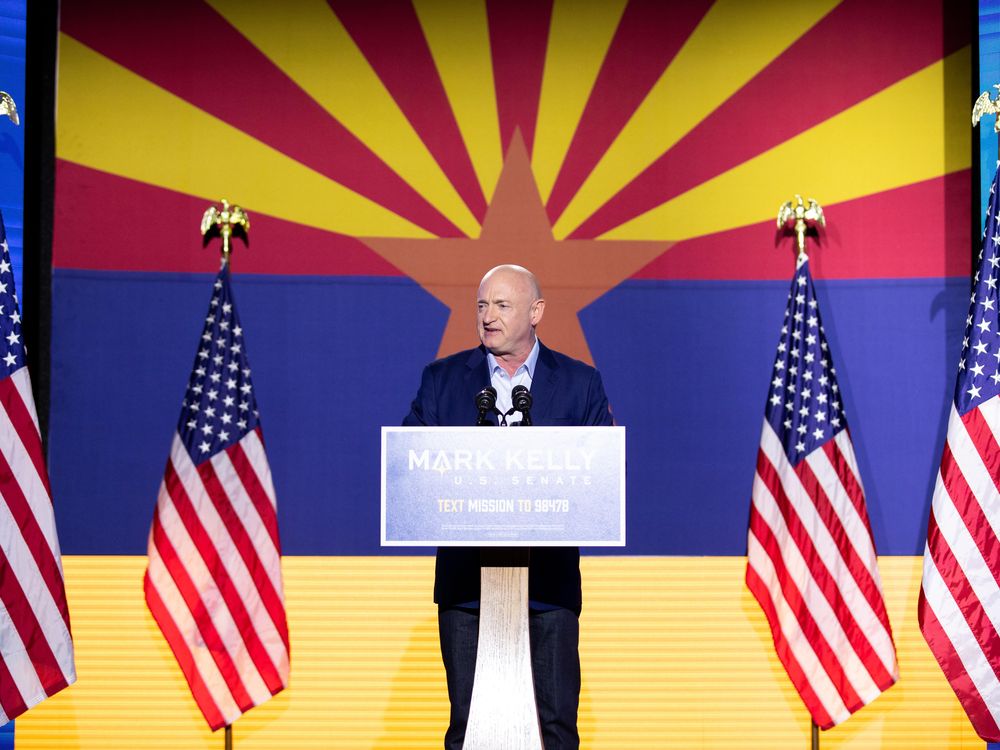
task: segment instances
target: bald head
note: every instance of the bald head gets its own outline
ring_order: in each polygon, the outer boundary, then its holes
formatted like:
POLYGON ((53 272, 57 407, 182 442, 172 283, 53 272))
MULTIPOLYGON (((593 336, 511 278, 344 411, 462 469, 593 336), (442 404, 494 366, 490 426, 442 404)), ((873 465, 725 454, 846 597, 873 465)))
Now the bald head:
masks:
POLYGON ((530 292, 533 300, 542 299, 541 289, 536 277, 532 272, 522 266, 513 264, 503 264, 490 269, 484 276, 480 284, 480 290, 485 282, 496 274, 509 274, 511 279, 515 280, 519 278, 529 285, 530 292))
POLYGON ((525 361, 535 342, 535 328, 541 320, 545 305, 537 279, 529 270, 517 265, 506 264, 495 267, 486 273, 479 286, 477 304, 477 327, 480 339, 484 345, 496 358, 504 368, 512 372, 525 361))

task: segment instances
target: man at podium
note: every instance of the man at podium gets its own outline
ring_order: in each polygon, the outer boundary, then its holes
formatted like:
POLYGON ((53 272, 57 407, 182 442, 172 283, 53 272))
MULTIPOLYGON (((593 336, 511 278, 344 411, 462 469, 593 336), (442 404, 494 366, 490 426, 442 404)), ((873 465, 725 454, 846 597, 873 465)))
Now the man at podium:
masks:
MULTIPOLYGON (((547 348, 538 340, 535 330, 543 317, 545 302, 534 274, 517 265, 500 265, 485 273, 477 293, 477 329, 482 345, 435 361, 424 369, 418 393, 403 424, 407 426, 461 426, 477 424, 477 395, 490 385, 496 392, 496 408, 490 423, 507 426, 523 420, 524 414, 513 411, 512 392, 518 386, 528 387, 531 397, 531 424, 558 426, 609 426, 614 423, 600 375, 593 367, 547 348)), ((531 550, 529 573, 529 619, 533 680, 545 750, 563 750, 579 748, 577 725, 580 685, 580 665, 578 652, 581 591, 578 548, 542 547, 531 550)), ((439 635, 451 706, 450 724, 445 736, 446 750, 462 749, 473 688, 479 628, 480 560, 478 548, 438 548, 433 599, 439 606, 439 635)))

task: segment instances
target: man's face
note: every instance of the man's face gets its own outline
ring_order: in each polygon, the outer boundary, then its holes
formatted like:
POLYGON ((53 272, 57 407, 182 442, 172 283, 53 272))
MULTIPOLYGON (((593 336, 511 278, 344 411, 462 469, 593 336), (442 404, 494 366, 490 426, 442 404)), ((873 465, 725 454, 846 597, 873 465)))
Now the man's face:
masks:
POLYGON ((532 286, 526 277, 519 273, 507 271, 498 271, 485 278, 478 291, 478 302, 477 327, 480 339, 486 348, 496 356, 527 356, 534 343, 534 327, 541 318, 544 305, 543 300, 534 300, 532 286))

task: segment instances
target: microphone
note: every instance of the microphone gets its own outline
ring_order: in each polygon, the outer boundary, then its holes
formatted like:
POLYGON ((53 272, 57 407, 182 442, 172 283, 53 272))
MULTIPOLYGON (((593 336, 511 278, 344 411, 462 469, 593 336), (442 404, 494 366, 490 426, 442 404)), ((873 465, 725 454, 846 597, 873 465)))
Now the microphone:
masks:
POLYGON ((532 426, 532 422, 530 414, 530 410, 532 406, 532 397, 530 391, 523 385, 518 385, 513 388, 511 393, 512 405, 514 409, 522 413, 522 419, 519 426, 532 426))
POLYGON ((486 419, 486 414, 496 412, 496 407, 497 391, 491 386, 487 386, 478 393, 475 398, 475 405, 478 411, 476 426, 493 426, 493 424, 486 419))

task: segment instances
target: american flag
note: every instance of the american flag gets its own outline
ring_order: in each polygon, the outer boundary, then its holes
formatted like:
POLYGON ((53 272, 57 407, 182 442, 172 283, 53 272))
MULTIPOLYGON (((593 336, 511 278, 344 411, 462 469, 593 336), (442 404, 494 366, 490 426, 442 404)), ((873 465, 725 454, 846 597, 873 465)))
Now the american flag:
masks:
POLYGON ((753 487, 749 526, 746 582, 767 617, 778 656, 817 726, 826 730, 876 698, 899 678, 896 654, 884 602, 863 489, 806 255, 801 255, 793 280, 766 407, 753 487))
POLYGON ((74 654, 54 512, 25 355, 20 316, 3 221, 0 216, 0 339, 0 440, 0 726, 76 680, 74 654))
POLYGON ((256 401, 240 323, 230 288, 228 264, 224 263, 215 281, 205 324, 159 493, 148 545, 148 566, 144 582, 146 602, 183 671, 196 702, 213 730, 233 723, 243 713, 287 687, 289 674, 289 640, 284 607, 275 496, 263 442, 256 401))
POLYGON ((997 284, 1000 261, 1000 227, 997 220, 1000 193, 996 176, 991 188, 988 213, 972 295, 944 449, 932 501, 917 618, 923 635, 977 732, 985 741, 1000 741, 1000 538, 1000 442, 1000 387, 997 284))

